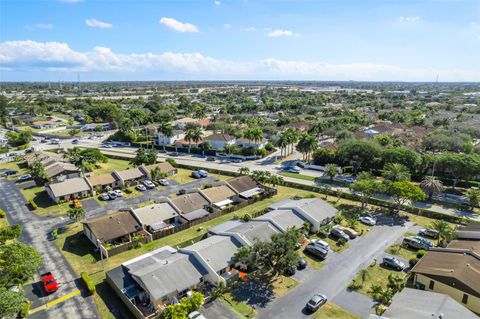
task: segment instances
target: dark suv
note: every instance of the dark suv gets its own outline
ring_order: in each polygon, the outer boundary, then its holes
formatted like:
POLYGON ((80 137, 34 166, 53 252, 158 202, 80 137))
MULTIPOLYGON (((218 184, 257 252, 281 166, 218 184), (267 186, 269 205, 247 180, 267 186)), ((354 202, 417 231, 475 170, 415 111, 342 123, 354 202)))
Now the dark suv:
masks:
POLYGON ((304 251, 318 258, 325 259, 328 253, 328 251, 327 250, 319 246, 312 243, 310 243, 305 247, 304 251))

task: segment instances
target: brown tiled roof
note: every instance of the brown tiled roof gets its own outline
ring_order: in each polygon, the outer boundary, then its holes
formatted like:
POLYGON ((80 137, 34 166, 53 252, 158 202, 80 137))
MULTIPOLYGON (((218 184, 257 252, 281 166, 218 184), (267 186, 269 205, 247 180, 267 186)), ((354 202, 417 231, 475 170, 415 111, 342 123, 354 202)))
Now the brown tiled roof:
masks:
POLYGON ((472 254, 447 251, 428 251, 411 270, 412 273, 422 274, 435 280, 470 294, 480 297, 480 260, 472 254))
POLYGON ((235 140, 235 137, 227 134, 213 134, 205 138, 205 140, 210 141, 230 141, 235 140))
POLYGON ((114 183, 116 180, 115 176, 111 173, 105 173, 107 174, 95 175, 88 177, 88 179, 92 185, 93 186, 104 185, 108 185, 114 183))
POLYGON ((150 173, 152 169, 156 168, 157 167, 159 168, 161 172, 163 172, 167 173, 172 171, 176 169, 169 163, 167 162, 161 162, 163 163, 159 163, 148 165, 145 166, 145 167, 148 171, 150 173))
POLYGON ((123 180, 131 180, 141 178, 144 176, 143 172, 137 167, 129 169, 116 172, 123 180))
POLYGON ((50 184, 48 186, 51 190, 55 197, 59 197, 72 194, 86 191, 90 191, 90 187, 87 183, 83 177, 78 177, 74 178, 68 179, 62 182, 50 184))
POLYGON ((465 249, 473 251, 477 253, 478 254, 480 254, 480 241, 472 240, 454 240, 450 242, 450 243, 447 247, 447 248, 460 249, 465 249))
POLYGON ((202 193, 213 203, 217 203, 230 198, 236 195, 236 194, 231 188, 226 185, 218 185, 220 186, 215 186, 201 190, 202 193))
POLYGON ((189 193, 179 196, 175 198, 171 199, 171 201, 177 209, 183 213, 187 213, 203 208, 209 204, 206 198, 204 198, 198 191, 193 193, 189 193))
POLYGON ((72 173, 79 172, 78 168, 74 165, 70 163, 60 162, 55 162, 45 167, 45 171, 46 173, 50 178, 58 175, 64 173, 72 173))
POLYGON ((141 230, 141 226, 139 222, 135 219, 129 211, 121 211, 123 212, 118 212, 95 219, 84 223, 90 230, 94 234, 96 238, 103 242, 109 241, 141 230))
POLYGON ((66 161, 63 154, 59 154, 51 152, 43 151, 39 152, 31 153, 25 156, 25 159, 28 165, 31 165, 33 162, 38 161, 45 163, 52 161, 59 161, 64 162, 66 161))
POLYGON ((227 181, 227 182, 236 192, 241 193, 254 188, 258 187, 257 183, 249 176, 241 176, 228 180, 227 181))

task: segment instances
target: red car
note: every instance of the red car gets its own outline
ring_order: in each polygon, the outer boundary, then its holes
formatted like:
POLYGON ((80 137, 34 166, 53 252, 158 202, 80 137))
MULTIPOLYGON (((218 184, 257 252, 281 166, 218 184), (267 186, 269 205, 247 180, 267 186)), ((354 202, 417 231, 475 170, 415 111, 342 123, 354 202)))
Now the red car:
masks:
POLYGON ((57 282, 55 278, 51 272, 48 272, 41 275, 42 281, 42 285, 44 292, 46 292, 48 294, 52 293, 58 290, 59 287, 57 282))

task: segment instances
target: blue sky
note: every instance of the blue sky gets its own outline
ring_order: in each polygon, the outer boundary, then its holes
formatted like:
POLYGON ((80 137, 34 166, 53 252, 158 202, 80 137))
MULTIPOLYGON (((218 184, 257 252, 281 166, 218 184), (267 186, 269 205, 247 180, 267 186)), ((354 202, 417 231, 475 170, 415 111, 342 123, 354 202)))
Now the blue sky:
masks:
POLYGON ((433 81, 438 73, 440 81, 480 81, 480 0, 444 0, 430 1, 394 0, 372 1, 367 0, 291 1, 231 0, 203 1, 57 0, 32 1, 14 0, 0 0, 0 81, 26 80, 75 81, 79 72, 82 80, 210 80, 214 79, 237 80, 251 79, 286 80, 379 80, 433 81))

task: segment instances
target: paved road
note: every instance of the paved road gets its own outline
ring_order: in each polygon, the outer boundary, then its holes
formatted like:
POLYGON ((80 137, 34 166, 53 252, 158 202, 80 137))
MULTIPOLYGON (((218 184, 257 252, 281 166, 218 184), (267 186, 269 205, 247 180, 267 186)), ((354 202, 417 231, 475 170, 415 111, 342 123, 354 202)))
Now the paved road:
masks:
MULTIPOLYGON (((51 228, 52 222, 58 221, 58 219, 48 219, 39 217, 30 212, 26 206, 26 201, 13 182, 4 179, 0 179, 0 208, 7 212, 8 221, 12 224, 22 224, 23 230, 21 241, 34 247, 38 250, 42 257, 43 262, 35 277, 35 282, 40 282, 40 274, 47 271, 53 271, 60 285, 59 291, 49 296, 42 296, 39 292, 38 285, 33 285, 34 290, 30 284, 26 286, 26 294, 35 297, 33 307, 39 306, 80 289, 83 290, 83 286, 79 282, 76 275, 62 255, 54 242, 47 240, 47 234, 51 228)), ((50 318, 54 319, 63 318, 77 318, 81 319, 86 318, 99 318, 96 307, 91 297, 84 297, 81 294, 72 298, 45 311, 38 312, 30 317, 35 318, 50 318)))
POLYGON ((399 238, 412 225, 409 222, 404 225, 398 224, 385 224, 374 227, 374 229, 361 238, 350 242, 350 248, 341 254, 330 253, 325 261, 326 266, 319 270, 310 270, 299 285, 282 298, 275 299, 268 303, 265 307, 257 309, 259 319, 264 318, 288 319, 293 318, 307 318, 311 315, 303 312, 304 306, 311 296, 317 291, 326 294, 329 300, 334 300, 337 295, 341 294, 355 276, 359 270, 365 267, 372 262, 375 257, 378 261, 385 254, 384 250, 399 238))

